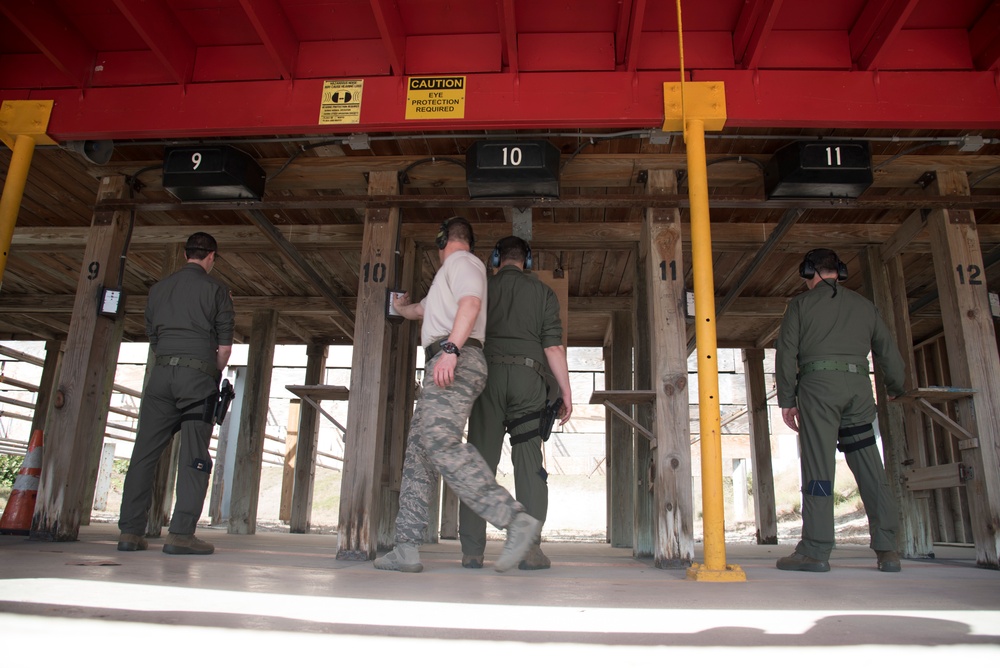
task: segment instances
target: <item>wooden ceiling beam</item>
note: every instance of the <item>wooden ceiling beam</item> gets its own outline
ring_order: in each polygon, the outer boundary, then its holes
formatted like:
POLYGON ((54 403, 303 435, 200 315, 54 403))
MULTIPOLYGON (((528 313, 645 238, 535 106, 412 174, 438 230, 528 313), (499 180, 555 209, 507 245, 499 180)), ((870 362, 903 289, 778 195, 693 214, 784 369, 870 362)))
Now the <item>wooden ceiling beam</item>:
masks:
MULTIPOLYGON (((94 211, 131 210, 139 212, 194 212, 239 210, 254 211, 281 209, 291 210, 365 208, 437 209, 441 208, 500 209, 506 207, 556 209, 657 208, 691 208, 687 195, 656 195, 636 193, 623 194, 564 195, 558 199, 544 198, 472 198, 467 195, 411 194, 378 196, 333 195, 316 197, 292 197, 268 198, 263 201, 236 200, 195 202, 110 200, 95 205, 94 211)), ((769 199, 759 196, 712 194, 710 200, 712 209, 754 209, 885 210, 939 208, 978 209, 1000 209, 1000 195, 932 195, 914 193, 898 195, 870 194, 854 199, 769 199)))
MULTIPOLYGON (((575 223, 574 224, 538 222, 533 225, 532 248, 540 251, 629 250, 638 240, 640 222, 575 223)), ((160 248, 167 243, 183 243, 194 230, 207 232, 217 238, 222 256, 229 252, 259 252, 271 248, 271 243, 251 226, 229 225, 136 226, 130 244, 130 251, 146 251, 160 248)), ((887 243, 899 229, 900 224, 882 223, 825 224, 800 222, 785 234, 777 249, 781 253, 800 253, 815 247, 816 239, 826 239, 827 243, 846 250, 857 250, 867 245, 887 243)), ((362 225, 328 225, 274 226, 290 244, 301 251, 339 250, 344 251, 360 251, 363 231, 362 225)), ((85 248, 89 229, 85 227, 17 227, 10 246, 17 254, 70 252, 85 248)), ((714 250, 721 252, 755 252, 766 242, 778 223, 755 223, 714 222, 711 226, 714 250)), ((405 238, 412 238, 421 246, 432 244, 438 228, 437 224, 404 223, 402 233, 405 238)), ((488 223, 474 225, 479 241, 489 245, 510 232, 507 223, 488 223)), ((977 229, 981 243, 990 245, 1000 243, 1000 225, 980 225, 977 229)), ((905 252, 930 253, 930 243, 926 233, 922 232, 907 240, 905 252)), ((683 244, 690 244, 689 224, 684 224, 683 244)))
MULTIPOLYGON (((351 186, 366 189, 365 175, 373 171, 404 171, 411 165, 430 156, 347 156, 341 155, 300 156, 285 167, 288 158, 264 158, 257 161, 267 174, 277 174, 267 182, 268 197, 282 191, 342 189, 351 186)), ((583 153, 566 162, 560 172, 560 185, 564 188, 589 187, 627 187, 640 185, 643 172, 656 169, 687 170, 685 153, 633 154, 595 154, 583 153)), ((917 188, 917 181, 924 173, 946 170, 961 170, 972 173, 986 171, 1000 166, 1000 155, 967 153, 955 155, 873 155, 874 188, 917 188)), ((710 187, 763 187, 763 178, 754 161, 767 163, 771 154, 745 154, 742 161, 724 160, 729 154, 711 153, 706 156, 710 187)), ((447 161, 425 162, 407 171, 408 189, 452 187, 465 190, 467 177, 461 166, 447 161)), ((122 173, 133 174, 143 169, 161 167, 163 162, 141 161, 121 161, 102 166, 84 165, 88 174, 97 179, 122 173)), ((162 175, 157 170, 142 175, 143 192, 162 192, 162 175)), ((1000 184, 1000 173, 981 185, 996 187, 1000 184)))

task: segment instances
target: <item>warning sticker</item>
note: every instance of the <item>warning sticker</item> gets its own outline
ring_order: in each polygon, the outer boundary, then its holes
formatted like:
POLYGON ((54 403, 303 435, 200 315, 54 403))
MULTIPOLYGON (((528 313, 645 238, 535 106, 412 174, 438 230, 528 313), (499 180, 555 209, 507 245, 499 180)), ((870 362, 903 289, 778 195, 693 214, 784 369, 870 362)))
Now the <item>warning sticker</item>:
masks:
POLYGON ((356 124, 360 122, 360 111, 362 99, 363 80, 343 80, 339 81, 324 81, 319 119, 319 125, 334 124, 356 124))
POLYGON ((446 119, 465 118, 466 76, 454 77, 409 77, 407 89, 407 104, 405 116, 407 120, 446 119))

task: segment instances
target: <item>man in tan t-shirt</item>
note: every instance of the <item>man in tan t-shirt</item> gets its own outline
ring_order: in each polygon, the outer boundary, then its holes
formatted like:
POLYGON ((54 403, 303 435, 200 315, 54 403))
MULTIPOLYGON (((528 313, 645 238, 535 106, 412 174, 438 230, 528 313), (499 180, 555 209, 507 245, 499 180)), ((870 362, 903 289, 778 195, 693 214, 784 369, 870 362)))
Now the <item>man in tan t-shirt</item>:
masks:
POLYGON ((399 501, 394 550, 374 560, 374 568, 407 572, 421 572, 419 550, 429 518, 429 505, 439 474, 463 502, 494 526, 507 529, 507 540, 494 569, 503 572, 518 564, 538 537, 541 525, 496 480, 485 461, 473 446, 463 441, 462 433, 474 402, 485 386, 487 367, 482 348, 485 332, 486 273, 484 264, 471 251, 475 240, 470 223, 462 217, 447 219, 441 226, 437 239, 441 265, 424 300, 411 304, 408 294, 394 300, 394 308, 406 319, 422 319, 421 342, 425 349, 425 376, 409 429, 399 501))

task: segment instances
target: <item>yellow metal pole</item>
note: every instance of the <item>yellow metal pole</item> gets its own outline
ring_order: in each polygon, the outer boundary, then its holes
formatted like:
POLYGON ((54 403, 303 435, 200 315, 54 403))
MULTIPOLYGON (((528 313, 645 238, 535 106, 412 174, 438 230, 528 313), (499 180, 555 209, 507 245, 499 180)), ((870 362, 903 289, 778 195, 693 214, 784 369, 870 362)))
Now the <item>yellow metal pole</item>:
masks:
POLYGON ((2 288, 2 279, 4 274, 11 245, 13 235, 36 142, 32 136, 26 135, 17 135, 14 145, 12 157, 0 200, 0 249, 2 253, 0 260, 0 288, 2 288))
POLYGON ((721 457, 721 433, 712 248, 710 224, 704 120, 697 118, 687 118, 685 135, 691 222, 692 263, 694 287, 700 418, 704 548, 704 566, 692 565, 687 577, 698 580, 745 581, 745 575, 739 567, 727 566, 725 549, 724 508, 721 457))

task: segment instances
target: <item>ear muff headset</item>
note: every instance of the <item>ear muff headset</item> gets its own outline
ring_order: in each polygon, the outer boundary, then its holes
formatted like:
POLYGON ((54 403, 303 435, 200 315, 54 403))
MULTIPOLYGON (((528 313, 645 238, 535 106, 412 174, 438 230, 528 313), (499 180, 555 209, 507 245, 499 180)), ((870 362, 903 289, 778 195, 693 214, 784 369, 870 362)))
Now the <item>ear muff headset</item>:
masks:
POLYGON ((435 239, 437 248, 443 250, 447 245, 450 222, 451 219, 447 219, 441 223, 441 225, 435 239))
MULTIPOLYGON (((799 267, 799 273, 800 277, 806 280, 812 279, 818 272, 813 260, 813 254, 822 249, 815 249, 808 252, 805 256, 799 267)), ((833 253, 835 259, 837 264, 837 282, 845 282, 848 276, 848 270, 846 264, 841 261, 837 255, 833 253)))
MULTIPOLYGON (((500 265, 500 257, 501 253, 500 248, 500 244, 502 240, 498 241, 493 250, 490 259, 490 266, 497 269, 500 265)), ((524 268, 528 270, 532 269, 532 255, 530 246, 526 241, 522 240, 525 252, 525 257, 524 268)))

